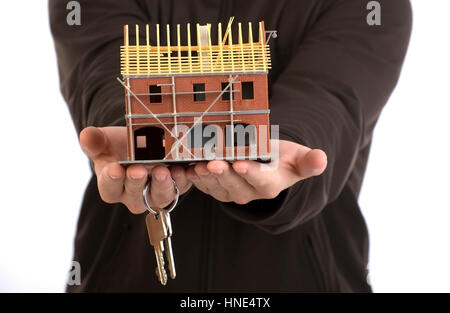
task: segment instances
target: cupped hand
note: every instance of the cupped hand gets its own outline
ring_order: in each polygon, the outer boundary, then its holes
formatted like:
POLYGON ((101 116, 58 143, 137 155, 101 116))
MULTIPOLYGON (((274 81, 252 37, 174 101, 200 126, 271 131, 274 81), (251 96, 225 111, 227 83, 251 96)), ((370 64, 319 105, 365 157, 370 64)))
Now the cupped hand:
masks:
POLYGON ((194 184, 196 188, 222 202, 235 202, 239 204, 245 204, 253 200, 260 199, 270 199, 274 198, 283 190, 302 180, 322 174, 327 165, 327 156, 322 150, 316 149, 311 149, 305 146, 289 141, 280 140, 273 143, 279 144, 279 159, 268 164, 263 164, 258 162, 241 160, 231 164, 225 161, 216 160, 208 162, 203 162, 190 166, 187 170, 187 177, 194 184))
POLYGON ((181 166, 175 165, 170 168, 160 165, 148 169, 142 165, 132 165, 126 168, 117 163, 121 160, 126 160, 127 142, 127 132, 125 127, 105 127, 101 128, 91 127, 86 127, 80 134, 80 141, 82 148, 87 155, 94 163, 94 168, 97 178, 98 188, 101 198, 108 203, 116 203, 120 202, 127 206, 132 213, 138 214, 146 211, 142 195, 150 173, 152 178, 151 185, 147 199, 152 207, 157 208, 164 208, 173 201, 175 193, 172 178, 174 179, 181 195, 191 188, 191 182, 187 179, 185 169, 181 166))

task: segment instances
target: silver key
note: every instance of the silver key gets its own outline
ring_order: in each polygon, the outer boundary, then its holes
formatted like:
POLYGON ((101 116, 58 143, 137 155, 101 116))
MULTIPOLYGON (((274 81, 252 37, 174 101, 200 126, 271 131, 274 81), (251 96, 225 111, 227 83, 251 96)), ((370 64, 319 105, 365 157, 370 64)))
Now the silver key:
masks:
POLYGON ((171 240, 172 232, 172 227, 170 218, 170 214, 168 211, 162 210, 161 209, 160 215, 166 226, 167 232, 167 236, 164 241, 165 251, 165 255, 168 262, 168 266, 171 279, 175 279, 176 275, 176 273, 174 259, 171 240))
POLYGON ((154 248, 157 265, 157 275, 161 284, 166 285, 167 281, 167 274, 165 268, 165 264, 163 252, 164 252, 164 243, 168 235, 165 219, 161 214, 155 214, 149 213, 146 217, 146 223, 149 239, 151 244, 154 248))

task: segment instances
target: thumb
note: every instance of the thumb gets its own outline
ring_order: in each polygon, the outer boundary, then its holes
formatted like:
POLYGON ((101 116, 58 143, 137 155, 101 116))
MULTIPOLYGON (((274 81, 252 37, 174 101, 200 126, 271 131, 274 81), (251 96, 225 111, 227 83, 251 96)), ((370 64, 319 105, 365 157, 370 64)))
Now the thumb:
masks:
POLYGON ((93 160, 103 153, 107 149, 108 141, 107 137, 101 129, 94 127, 87 127, 82 130, 80 134, 80 143, 83 150, 89 158, 93 160))
POLYGON ((305 154, 300 154, 297 156, 296 165, 297 171, 303 180, 304 179, 309 177, 321 175, 327 167, 327 156, 323 150, 317 149, 313 149, 305 154))

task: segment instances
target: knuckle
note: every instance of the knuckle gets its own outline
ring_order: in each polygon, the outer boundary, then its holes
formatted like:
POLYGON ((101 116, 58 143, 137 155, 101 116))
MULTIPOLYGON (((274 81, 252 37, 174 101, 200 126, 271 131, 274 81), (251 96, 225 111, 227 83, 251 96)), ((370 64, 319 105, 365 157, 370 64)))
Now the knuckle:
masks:
POLYGON ((166 207, 173 201, 171 200, 167 201, 155 201, 155 208, 157 208, 161 209, 166 207))
POLYGON ((106 193, 106 194, 104 193, 100 193, 101 199, 106 203, 110 204, 114 204, 118 202, 118 201, 115 197, 111 195, 106 193))
POLYGON ((258 185, 258 189, 264 190, 265 191, 271 189, 272 185, 272 182, 267 181, 265 182, 260 182, 258 185))
POLYGON ((178 187, 182 186, 186 184, 186 180, 185 180, 180 177, 172 177, 175 182, 175 183, 177 186, 178 187))
POLYGON ((208 190, 212 193, 217 194, 223 194, 225 190, 225 189, 218 185, 214 184, 209 184, 206 186, 208 190))
POLYGON ((225 200, 229 198, 229 196, 228 192, 223 189, 216 189, 214 190, 210 190, 210 192, 211 196, 220 201, 221 201, 225 200))
POLYGON ((206 194, 210 194, 209 190, 204 186, 200 184, 194 183, 194 185, 197 189, 206 194))
POLYGON ((169 181, 162 183, 157 182, 153 181, 151 182, 151 186, 150 190, 152 190, 152 193, 155 194, 160 194, 169 193, 173 192, 174 189, 173 184, 171 179, 170 181, 169 181))
POLYGON ((227 181, 225 181, 220 184, 226 189, 235 189, 236 185, 231 182, 227 181))
POLYGON ((276 190, 268 190, 270 191, 266 191, 264 195, 265 199, 273 199, 277 197, 280 193, 280 191, 276 190))
POLYGON ((214 198, 219 201, 222 202, 230 202, 230 201, 229 197, 221 195, 215 195, 214 198))
POLYGON ((139 184, 125 184, 125 192, 128 194, 135 196, 142 194, 143 190, 144 190, 144 186, 143 186, 139 184))
POLYGON ((236 204, 244 205, 248 203, 249 201, 250 203, 250 199, 246 197, 239 197, 235 199, 234 202, 238 203, 236 204))
POLYGON ((192 183, 187 183, 186 185, 180 188, 179 186, 180 195, 181 195, 187 192, 191 189, 192 185, 192 183))
POLYGON ((200 175, 201 171, 200 167, 196 166, 195 166, 193 170, 195 171, 193 172, 197 175, 200 175))
POLYGON ((145 211, 145 210, 143 207, 142 203, 141 203, 136 199, 132 199, 134 200, 124 201, 123 203, 128 209, 131 213, 135 214, 139 214, 145 211))
POLYGON ((172 169, 170 171, 171 176, 175 181, 183 179, 184 175, 184 174, 183 170, 176 168, 172 169))
POLYGON ((152 195, 152 198, 159 202, 160 203, 164 202, 169 202, 173 200, 175 191, 171 191, 173 192, 163 193, 156 193, 152 195))
POLYGON ((155 203, 156 206, 161 207, 161 205, 166 205, 170 204, 173 200, 174 196, 173 197, 173 192, 171 193, 160 193, 152 194, 152 198, 155 203))

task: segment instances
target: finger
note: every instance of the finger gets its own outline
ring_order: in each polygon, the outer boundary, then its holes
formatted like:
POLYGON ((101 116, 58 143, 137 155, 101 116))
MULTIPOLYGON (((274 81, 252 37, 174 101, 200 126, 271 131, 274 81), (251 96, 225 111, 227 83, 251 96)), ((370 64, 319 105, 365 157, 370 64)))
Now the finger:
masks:
POLYGON ((152 176, 149 201, 152 207, 159 208, 163 208, 170 204, 174 200, 175 192, 172 180, 170 176, 170 172, 168 168, 164 166, 157 166, 152 169, 152 176))
POLYGON ((107 140, 107 148, 106 153, 111 156, 118 160, 123 160, 127 158, 127 148, 128 140, 127 131, 125 127, 119 126, 109 126, 105 127, 99 128, 104 134, 107 140))
POLYGON ((191 181, 194 186, 201 191, 206 194, 209 194, 209 191, 207 187, 203 183, 200 179, 200 178, 197 174, 194 169, 194 166, 189 166, 187 170, 186 171, 186 177, 187 177, 189 181, 191 181))
POLYGON ((239 204, 245 204, 252 200, 256 198, 257 194, 255 188, 248 183, 244 178, 237 174, 228 162, 224 161, 210 161, 207 166, 208 170, 215 176, 217 180, 223 188, 227 191, 231 199, 235 202, 239 204))
POLYGON ((276 168, 271 168, 270 166, 253 161, 237 161, 233 163, 232 168, 253 187, 260 196, 264 198, 273 198, 277 196, 281 190, 287 187, 285 181, 291 180, 289 177, 285 177, 285 179, 281 179, 280 174, 280 169, 276 168))
POLYGON ((126 176, 124 186, 125 193, 124 191, 122 202, 124 202, 132 213, 137 214, 143 213, 146 209, 142 197, 142 193, 144 188, 147 181, 148 172, 144 166, 140 165, 132 165, 126 169, 126 176))
POLYGON ((81 131, 80 136, 80 143, 83 150, 90 159, 95 160, 102 154, 107 150, 108 140, 106 136, 101 129, 94 127, 87 127, 81 131))
POLYGON ((214 175, 209 171, 207 167, 207 163, 203 162, 195 164, 194 169, 200 180, 203 185, 207 187, 208 193, 216 199, 223 202, 231 201, 230 196, 227 190, 222 186, 214 175))
POLYGON ((171 176, 174 180, 179 190, 180 194, 183 194, 189 190, 192 185, 192 184, 187 178, 186 174, 186 170, 183 166, 177 165, 170 167, 170 172, 171 176))
POLYGON ((121 198, 124 188, 123 184, 125 176, 125 172, 124 168, 117 163, 109 163, 104 167, 99 176, 97 176, 98 185, 98 189, 102 200, 108 203, 115 203, 120 202, 121 198))
POLYGON ((300 156, 296 159, 296 168, 298 173, 302 179, 309 178, 307 177, 317 176, 323 173, 326 168, 327 164, 327 156, 324 151, 318 149, 314 149, 309 151, 306 155, 300 156))

